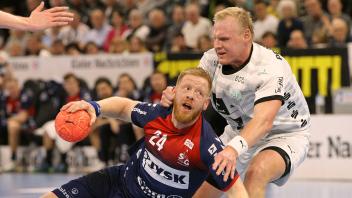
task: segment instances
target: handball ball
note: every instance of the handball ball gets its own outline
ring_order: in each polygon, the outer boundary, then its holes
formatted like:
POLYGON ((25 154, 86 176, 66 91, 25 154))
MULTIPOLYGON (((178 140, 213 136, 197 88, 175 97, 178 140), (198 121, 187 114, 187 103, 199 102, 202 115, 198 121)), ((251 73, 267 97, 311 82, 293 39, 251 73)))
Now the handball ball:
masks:
POLYGON ((90 128, 89 124, 90 122, 90 115, 84 110, 80 110, 73 113, 68 112, 64 111, 60 111, 56 117, 55 122, 55 128, 58 135, 63 139, 69 142, 77 142, 83 140, 89 134, 90 128))

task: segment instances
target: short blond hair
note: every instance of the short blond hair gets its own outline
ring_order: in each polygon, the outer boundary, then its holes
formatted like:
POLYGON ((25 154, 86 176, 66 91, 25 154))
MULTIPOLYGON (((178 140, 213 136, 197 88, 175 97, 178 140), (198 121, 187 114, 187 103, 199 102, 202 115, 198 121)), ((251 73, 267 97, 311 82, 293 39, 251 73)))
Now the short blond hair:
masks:
POLYGON ((212 86, 212 81, 210 76, 209 73, 202 68, 198 67, 194 68, 190 68, 183 71, 179 74, 176 84, 177 86, 180 83, 184 76, 189 75, 191 75, 203 78, 204 79, 208 82, 208 88, 209 94, 210 94, 212 86))
POLYGON ((213 20, 215 22, 225 19, 227 17, 232 17, 236 19, 239 23, 243 30, 247 28, 249 29, 252 35, 254 35, 253 24, 253 22, 250 13, 243 9, 244 8, 236 7, 228 7, 216 13, 213 20))

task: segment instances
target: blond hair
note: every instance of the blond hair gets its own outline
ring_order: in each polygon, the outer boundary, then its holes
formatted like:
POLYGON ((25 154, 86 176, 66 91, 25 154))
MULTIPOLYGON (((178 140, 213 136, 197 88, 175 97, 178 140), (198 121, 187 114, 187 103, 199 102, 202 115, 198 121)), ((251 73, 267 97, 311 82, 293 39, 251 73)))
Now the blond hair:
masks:
POLYGON ((196 68, 190 68, 185 70, 180 73, 177 80, 176 85, 180 83, 184 76, 189 75, 191 75, 203 78, 204 79, 208 82, 208 87, 209 95, 212 87, 212 82, 211 77, 210 77, 208 72, 203 69, 199 67, 196 68))
POLYGON ((244 8, 236 7, 228 7, 216 13, 213 20, 215 22, 225 19, 227 17, 232 17, 236 19, 242 28, 243 30, 247 28, 249 29, 252 35, 254 35, 253 24, 253 22, 250 13, 243 9, 244 8))

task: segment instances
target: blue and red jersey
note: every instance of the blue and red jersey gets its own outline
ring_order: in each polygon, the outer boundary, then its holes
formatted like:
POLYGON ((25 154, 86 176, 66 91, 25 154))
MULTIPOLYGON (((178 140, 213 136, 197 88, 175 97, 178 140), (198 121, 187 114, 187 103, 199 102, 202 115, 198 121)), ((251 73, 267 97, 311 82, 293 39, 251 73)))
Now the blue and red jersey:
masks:
POLYGON ((191 197, 205 180, 210 177, 213 185, 219 189, 225 191, 235 182, 238 177, 237 172, 235 179, 224 182, 222 175, 217 176, 215 172, 211 167, 214 160, 214 156, 223 149, 223 145, 212 129, 209 123, 201 115, 193 125, 187 128, 181 129, 175 128, 171 120, 172 110, 160 106, 160 105, 145 103, 140 103, 135 106, 132 112, 131 118, 133 123, 138 126, 144 128, 145 136, 133 149, 133 153, 130 159, 125 166, 125 171, 123 176, 123 180, 128 194, 132 197, 191 197))

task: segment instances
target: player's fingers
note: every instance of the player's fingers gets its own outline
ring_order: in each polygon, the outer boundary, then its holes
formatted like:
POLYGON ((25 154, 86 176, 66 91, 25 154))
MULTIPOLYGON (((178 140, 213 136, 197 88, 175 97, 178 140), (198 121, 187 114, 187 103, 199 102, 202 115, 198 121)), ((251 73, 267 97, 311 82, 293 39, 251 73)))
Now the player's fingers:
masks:
POLYGON ((70 22, 74 19, 73 18, 67 17, 66 17, 56 17, 52 19, 52 22, 67 22, 65 23, 70 22))
POLYGON ((223 171, 225 168, 227 164, 228 163, 226 158, 224 158, 218 168, 216 172, 217 175, 220 175, 223 171))
POLYGON ((234 179, 236 170, 236 165, 235 162, 232 166, 231 173, 231 179, 234 179))
POLYGON ((225 176, 224 174, 223 181, 226 182, 227 181, 231 173, 232 168, 232 164, 231 161, 228 161, 226 165, 225 176))
POLYGON ((73 20, 74 14, 73 13, 67 12, 57 12, 55 13, 51 13, 50 16, 52 17, 56 17, 54 18, 59 17, 65 17, 72 18, 73 20))
POLYGON ((67 110, 73 103, 71 102, 69 103, 68 103, 63 106, 62 106, 60 110, 63 111, 67 110))
POLYGON ((92 112, 87 112, 89 113, 91 118, 90 123, 91 124, 88 126, 92 126, 96 120, 96 118, 95 114, 90 113, 92 112))
POLYGON ((38 12, 42 11, 42 10, 44 7, 44 2, 42 1, 33 11, 34 13, 34 11, 38 12))
POLYGON ((216 155, 214 158, 214 162, 212 166, 213 170, 216 170, 217 168, 221 162, 222 161, 222 157, 219 156, 221 155, 216 155))
POLYGON ((49 13, 60 12, 66 11, 70 8, 67 7, 53 7, 55 8, 51 8, 44 11, 47 12, 51 12, 49 13))

